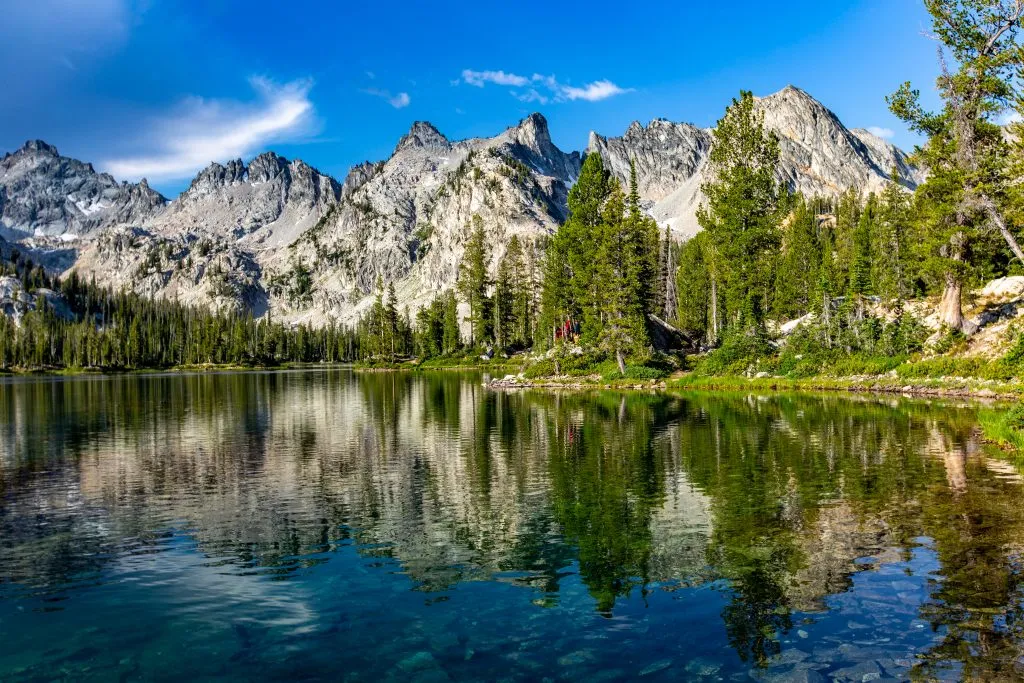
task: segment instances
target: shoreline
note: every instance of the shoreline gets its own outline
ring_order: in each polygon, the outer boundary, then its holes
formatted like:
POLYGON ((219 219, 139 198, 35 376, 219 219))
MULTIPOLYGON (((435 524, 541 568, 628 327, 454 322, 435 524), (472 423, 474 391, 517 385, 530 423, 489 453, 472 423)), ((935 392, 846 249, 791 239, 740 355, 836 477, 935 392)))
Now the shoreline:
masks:
POLYGON ((1000 382, 967 378, 948 378, 921 380, 904 380, 880 377, 853 377, 839 378, 817 377, 802 379, 772 378, 751 378, 736 376, 702 376, 684 375, 657 380, 623 380, 605 381, 587 377, 550 377, 531 380, 519 377, 496 378, 484 384, 489 388, 497 390, 527 389, 579 390, 670 391, 686 390, 699 391, 760 391, 778 393, 805 391, 894 395, 920 397, 944 397, 998 400, 1021 400, 1024 396, 1024 384, 1000 382))
POLYGON ((38 377, 43 378, 54 377, 117 376, 144 375, 176 373, 187 373, 200 374, 205 373, 258 372, 355 367, 352 363, 346 362, 323 363, 287 363, 275 365, 202 364, 165 367, 129 368, 105 368, 97 367, 75 368, 9 368, 0 370, 0 378, 38 377))
MULTIPOLYGON (((597 376, 553 376, 529 379, 517 374, 507 374, 503 377, 494 377, 483 384, 490 389, 517 389, 655 391, 689 390, 696 391, 746 391, 753 390, 779 393, 805 391, 845 393, 865 393, 927 397, 952 397, 1001 400, 1024 400, 1024 382, 1002 382, 974 378, 948 377, 929 379, 903 379, 879 376, 815 377, 797 379, 778 377, 711 376, 707 375, 679 374, 655 380, 601 379, 597 376)), ((348 368, 360 373, 410 372, 488 372, 500 373, 518 369, 518 365, 448 365, 433 367, 400 364, 390 367, 369 367, 349 362, 329 363, 292 363, 262 366, 205 364, 162 368, 129 368, 125 369, 77 368, 0 369, 0 377, 42 377, 112 376, 172 373, 232 373, 341 368, 348 368)))

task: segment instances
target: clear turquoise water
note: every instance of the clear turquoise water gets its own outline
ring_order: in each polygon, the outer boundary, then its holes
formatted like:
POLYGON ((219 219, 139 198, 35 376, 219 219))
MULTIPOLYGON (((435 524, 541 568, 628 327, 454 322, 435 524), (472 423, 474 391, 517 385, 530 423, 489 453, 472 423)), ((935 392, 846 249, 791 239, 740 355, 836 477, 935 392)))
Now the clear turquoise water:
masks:
POLYGON ((1024 546, 1024 501, 1018 470, 979 439, 977 407, 890 399, 800 396, 502 393, 485 390, 473 375, 356 374, 337 371, 10 380, 0 382, 0 680, 33 680, 627 680, 882 680, 896 678, 1008 678, 1021 675, 1021 550, 1024 546))

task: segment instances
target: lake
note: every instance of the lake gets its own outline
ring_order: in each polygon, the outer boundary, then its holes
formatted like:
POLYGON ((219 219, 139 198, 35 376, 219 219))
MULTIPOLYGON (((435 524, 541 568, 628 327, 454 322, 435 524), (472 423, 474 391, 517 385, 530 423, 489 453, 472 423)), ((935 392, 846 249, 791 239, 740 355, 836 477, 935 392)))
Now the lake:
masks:
POLYGON ((338 369, 286 372, 7 379, 0 381, 0 680, 11 681, 254 680, 749 680, 871 680, 901 678, 1009 678, 1024 674, 1024 489, 1013 459, 982 442, 977 405, 871 396, 492 391, 474 374, 359 373, 338 369))

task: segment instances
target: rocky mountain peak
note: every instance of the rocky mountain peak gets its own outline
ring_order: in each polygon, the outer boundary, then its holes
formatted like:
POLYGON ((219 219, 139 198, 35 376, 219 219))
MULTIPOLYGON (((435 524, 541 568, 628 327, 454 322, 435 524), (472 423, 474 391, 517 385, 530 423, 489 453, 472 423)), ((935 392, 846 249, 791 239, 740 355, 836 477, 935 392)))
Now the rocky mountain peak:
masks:
POLYGON ((406 149, 415 148, 422 148, 440 150, 446 150, 451 147, 451 143, 432 123, 425 121, 415 121, 411 127, 408 133, 402 137, 395 149, 394 154, 406 149))
POLYGON ((217 162, 213 162, 197 174, 190 184, 189 188, 182 195, 193 196, 199 194, 207 194, 219 188, 241 182, 245 179, 247 170, 241 159, 230 160, 224 166, 217 162))
POLYGON ((58 149, 54 146, 49 144, 42 140, 37 139, 26 141, 19 151, 25 153, 32 153, 55 157, 59 156, 58 149))
POLYGON ((565 153, 553 143, 545 116, 539 113, 532 113, 493 140, 506 147, 507 151, 541 174, 555 178, 570 185, 578 175, 581 157, 578 152, 565 153))
POLYGON ((266 152, 254 158, 247 167, 247 176, 250 183, 255 183, 268 182, 281 175, 287 172, 289 164, 288 160, 281 156, 273 152, 266 152))
POLYGON ((641 196, 651 203, 658 202, 695 177, 705 160, 711 144, 711 138, 708 132, 689 124, 670 122, 664 119, 654 119, 646 127, 635 120, 627 129, 622 137, 605 137, 591 131, 587 152, 600 154, 607 168, 623 183, 628 183, 630 164, 635 164, 641 196))
POLYGON ((55 147, 41 140, 29 140, 14 154, 7 153, 0 162, 0 226, 14 234, 48 237, 61 236, 69 240, 112 225, 140 222, 162 211, 166 201, 160 194, 143 184, 119 183, 109 174, 96 172, 91 164, 61 156, 55 147))
POLYGON ((553 147, 547 121, 543 115, 535 112, 523 119, 515 126, 510 129, 512 139, 524 146, 536 151, 548 150, 553 147))
POLYGON ((364 161, 353 166, 349 171, 341 187, 340 193, 342 197, 348 197, 371 179, 373 178, 383 165, 383 163, 375 163, 368 161, 364 161))
MULTIPOLYGON (((912 190, 922 178, 921 172, 910 165, 904 153, 894 146, 868 133, 848 130, 835 114, 803 90, 790 85, 775 93, 755 99, 757 110, 763 114, 765 127, 780 137, 780 162, 776 176, 792 189, 808 195, 833 196, 849 188, 865 191, 879 190, 886 183, 893 167, 899 170, 901 184, 912 190)), ((698 230, 694 214, 704 197, 699 187, 708 179, 707 159, 713 139, 710 131, 688 124, 655 119, 646 128, 637 122, 632 123, 621 137, 609 138, 591 133, 588 151, 600 153, 607 167, 623 182, 628 182, 630 160, 635 163, 640 191, 654 217, 686 236, 698 230)))

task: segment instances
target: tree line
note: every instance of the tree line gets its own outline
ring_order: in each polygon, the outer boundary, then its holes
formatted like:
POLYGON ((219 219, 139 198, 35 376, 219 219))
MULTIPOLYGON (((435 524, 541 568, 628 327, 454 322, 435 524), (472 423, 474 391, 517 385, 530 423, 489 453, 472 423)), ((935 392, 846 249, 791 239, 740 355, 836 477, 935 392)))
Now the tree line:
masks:
POLYGON ((19 279, 18 287, 25 293, 36 293, 33 305, 26 307, 18 322, 13 316, 0 315, 0 368, 96 368, 113 369, 164 368, 210 364, 271 366, 289 362, 347 361, 358 357, 358 338, 350 330, 334 325, 316 329, 307 325, 287 326, 267 318, 255 319, 251 313, 217 312, 168 300, 159 300, 104 288, 73 273, 63 279, 49 276, 42 268, 15 251, 0 264, 0 275, 19 279), (60 310, 39 290, 51 290, 60 295, 60 310))
MULTIPOLYGON (((544 247, 539 288, 532 282, 527 306, 511 314, 533 322, 531 340, 520 334, 516 341, 543 351, 566 339, 613 355, 622 370, 625 356, 641 359, 649 355, 651 325, 659 316, 685 330, 709 349, 732 342, 767 354, 778 322, 806 317, 805 340, 821 348, 901 355, 920 349, 924 328, 904 310, 908 300, 934 296, 939 302, 934 310, 950 335, 972 332, 963 312, 965 293, 984 281, 1022 271, 1024 254, 1017 240, 1024 213, 1024 124, 999 125, 1005 113, 1024 109, 1020 85, 1024 54, 1018 39, 1024 5, 1016 0, 925 0, 936 35, 956 69, 942 59, 937 85, 944 107, 935 113, 921 107, 919 93, 906 83, 887 99, 891 111, 926 138, 911 158, 929 174, 913 192, 900 185, 899 169, 892 169, 889 183, 875 194, 854 187, 836 197, 804 197, 778 179, 779 139, 765 128, 751 92, 741 92, 716 125, 709 160, 711 174, 701 188, 706 199, 696 214, 703 231, 681 245, 659 240, 657 226, 640 209, 634 168, 628 193, 606 172, 598 155, 588 155, 569 197, 569 218, 544 247)), ((509 345, 496 322, 510 309, 497 303, 505 289, 489 281, 482 225, 477 218, 460 272, 459 297, 469 306, 472 331, 467 343, 509 345)))
POLYGON ((636 171, 632 164, 627 188, 606 169, 599 154, 587 155, 568 197, 569 217, 553 235, 530 241, 513 234, 504 245, 494 245, 479 215, 468 223, 456 285, 411 315, 408 307, 399 308, 394 285, 377 284, 374 300, 354 327, 289 327, 239 312, 216 312, 104 290, 73 275, 58 282, 24 259, 4 266, 22 278, 25 292, 48 286, 60 290, 74 315, 69 321, 50 309, 44 298, 19 324, 0 318, 0 366, 132 367, 227 363, 425 358, 471 352, 546 351, 569 342, 608 356, 624 373, 626 360, 643 363, 653 355, 653 333, 668 323, 686 332, 691 341, 709 348, 736 343, 767 354, 778 322, 805 317, 804 340, 821 348, 907 354, 921 347, 921 329, 903 306, 908 300, 936 296, 938 316, 951 333, 971 332, 963 313, 965 291, 984 280, 1021 271, 1024 255, 1017 238, 1024 215, 1024 124, 998 125, 1007 111, 1024 110, 1020 85, 1024 56, 1018 37, 1024 4, 1013 0, 926 0, 937 38, 954 59, 955 70, 943 60, 937 83, 944 107, 928 113, 908 82, 887 99, 891 111, 926 138, 912 157, 929 175, 913 192, 901 186, 898 168, 881 192, 867 194, 854 187, 837 197, 804 197, 778 179, 779 139, 767 129, 750 92, 741 92, 715 126, 703 203, 696 216, 703 231, 679 245, 641 207, 636 171))

